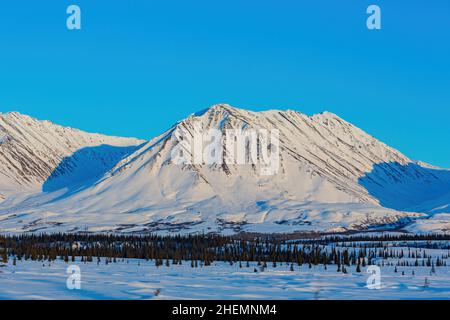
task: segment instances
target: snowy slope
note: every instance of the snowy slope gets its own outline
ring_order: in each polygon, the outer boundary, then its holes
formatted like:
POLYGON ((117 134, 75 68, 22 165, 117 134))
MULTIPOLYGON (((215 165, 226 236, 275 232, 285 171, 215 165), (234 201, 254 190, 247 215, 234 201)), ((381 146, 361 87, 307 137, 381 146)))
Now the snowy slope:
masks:
MULTIPOLYGON (((79 257, 69 265, 76 265, 81 269, 82 275, 81 290, 68 290, 66 286, 68 265, 59 259, 43 266, 42 261, 18 261, 14 267, 11 258, 0 274, 0 299, 29 299, 33 300, 60 299, 76 300, 83 299, 125 299, 142 300, 155 299, 159 300, 226 299, 246 300, 273 299, 299 300, 306 299, 368 300, 375 299, 448 300, 450 296, 450 266, 436 268, 437 274, 430 275, 430 267, 413 267, 414 259, 409 259, 410 266, 397 267, 398 273, 389 263, 396 264, 398 260, 388 258, 381 267, 382 281, 382 290, 371 290, 366 287, 368 276, 367 269, 363 267, 360 273, 356 272, 354 267, 348 267, 348 274, 337 272, 334 266, 327 269, 320 265, 310 267, 306 264, 300 267, 295 264, 294 271, 290 271, 290 265, 285 263, 273 269, 272 264, 263 272, 254 272, 254 268, 260 269, 256 262, 251 262, 249 267, 240 268, 238 262, 231 266, 226 262, 216 262, 211 266, 200 268, 192 268, 189 261, 167 267, 155 267, 154 261, 136 260, 119 261, 105 265, 103 257, 102 264, 81 262, 79 257), (160 295, 154 295, 159 289, 160 295)), ((447 250, 426 249, 427 254, 436 259, 447 255, 447 250)), ((395 248, 391 250, 403 249, 407 253, 408 248, 395 248)))
MULTIPOLYGON (((423 204, 416 212, 429 213, 449 198, 444 195, 450 191, 450 178, 447 171, 420 165, 330 112, 309 116, 293 111, 280 111, 252 112, 225 105, 215 105, 178 123, 160 136, 127 153, 126 157, 112 165, 119 157, 113 157, 103 169, 107 169, 100 178, 101 170, 96 171, 92 180, 86 183, 89 175, 84 168, 73 176, 87 175, 83 179, 69 178, 63 169, 58 178, 45 180, 43 192, 25 196, 11 196, 0 205, 0 226, 4 232, 39 231, 65 231, 178 232, 209 231, 232 232, 244 231, 269 232, 362 230, 373 227, 402 225, 421 214, 404 213, 404 210, 423 204), (172 156, 179 143, 178 132, 186 132, 190 135, 199 128, 225 130, 278 129, 280 134, 280 168, 276 175, 262 175, 259 165, 239 165, 227 162, 226 156, 229 150, 223 149, 225 162, 221 164, 175 164, 172 156)), ((50 168, 44 178, 52 173, 50 168)), ((126 139, 122 145, 132 142, 126 139)))
POLYGON ((41 121, 16 112, 0 114, 0 131, 3 138, 0 143, 0 199, 12 194, 25 191, 38 191, 42 188, 42 184, 52 175, 56 177, 65 174, 70 174, 80 165, 79 172, 83 167, 100 167, 111 158, 115 161, 119 154, 125 155, 133 151, 130 147, 134 148, 143 142, 135 139, 113 137, 97 134, 90 134, 75 129, 59 126, 47 121, 41 121), (85 158, 91 158, 90 164, 84 160, 79 162, 75 157, 69 161, 62 161, 76 152, 81 156, 85 154, 85 158), (97 151, 94 147, 102 146, 116 146, 111 154, 106 147, 101 148, 97 151), (96 159, 98 163, 94 164, 92 159, 96 159), (92 147, 91 150, 82 149, 92 147))

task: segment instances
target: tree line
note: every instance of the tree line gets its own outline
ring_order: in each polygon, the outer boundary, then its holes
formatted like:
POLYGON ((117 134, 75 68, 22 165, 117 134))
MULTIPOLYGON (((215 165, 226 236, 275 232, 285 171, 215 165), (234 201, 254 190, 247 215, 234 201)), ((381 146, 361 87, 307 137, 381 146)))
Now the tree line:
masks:
MULTIPOLYGON (((401 239, 390 236, 385 238, 363 237, 351 238, 352 242, 345 242, 342 237, 336 237, 337 243, 330 245, 331 241, 328 237, 324 243, 316 238, 313 242, 309 239, 291 241, 258 237, 247 239, 218 235, 183 235, 169 236, 145 235, 67 234, 60 233, 56 234, 28 234, 8 236, 0 236, 0 256, 3 263, 13 258, 14 264, 21 260, 44 261, 53 261, 60 259, 68 263, 80 257, 82 262, 113 263, 118 260, 133 259, 154 260, 156 266, 181 264, 185 261, 190 261, 192 267, 210 265, 216 261, 222 261, 242 266, 242 261, 247 267, 249 262, 257 262, 262 269, 279 264, 290 264, 293 270, 293 264, 314 266, 321 265, 325 267, 335 265, 338 272, 347 272, 347 267, 354 266, 357 272, 361 272, 361 268, 373 264, 393 265, 392 259, 397 259, 395 266, 425 266, 434 268, 444 266, 450 254, 443 254, 439 257, 433 257, 421 248, 394 250, 387 242, 401 239)), ((417 241, 430 240, 418 235, 417 241)), ((407 239, 412 242, 412 236, 407 239)))

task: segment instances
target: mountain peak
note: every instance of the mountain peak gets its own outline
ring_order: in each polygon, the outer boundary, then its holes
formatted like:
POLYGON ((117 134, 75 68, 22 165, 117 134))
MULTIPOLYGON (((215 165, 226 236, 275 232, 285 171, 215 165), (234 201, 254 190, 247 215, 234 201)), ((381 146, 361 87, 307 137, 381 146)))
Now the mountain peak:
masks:
MULTIPOLYGON (((80 130, 58 125, 46 120, 41 120, 16 112, 0 113, 0 132, 1 136, 0 151, 0 194, 14 193, 18 190, 36 190, 54 171, 57 166, 61 164, 63 160, 84 149, 91 150, 91 154, 102 162, 104 158, 101 152, 95 153, 95 148, 104 145, 108 145, 120 147, 134 147, 144 142, 131 138, 112 137, 99 134, 84 132, 80 130)), ((110 157, 107 153, 105 157, 110 157)))
POLYGON ((333 120, 337 120, 346 122, 348 121, 346 121, 336 114, 332 112, 328 111, 324 111, 322 112, 314 115, 310 117, 318 119, 317 118, 333 120))
POLYGON ((226 111, 238 110, 239 109, 235 108, 228 104, 220 103, 222 104, 216 104, 207 108, 194 113, 190 116, 196 117, 200 117, 205 115, 206 114, 207 114, 226 111))
POLYGON ((7 112, 3 113, 3 112, 0 113, 0 117, 6 118, 5 117, 23 118, 32 118, 29 116, 16 111, 10 111, 12 112, 7 112))
POLYGON ((336 114, 329 111, 325 111, 327 110, 323 111, 323 112, 319 114, 322 114, 324 116, 334 118, 340 118, 340 117, 336 115, 336 114))
MULTIPOLYGON (((237 108, 229 104, 224 103, 220 103, 211 106, 207 108, 191 114, 191 116, 196 117, 200 117, 206 114, 216 113, 220 112, 237 113, 244 113, 248 114, 259 113, 265 114, 276 113, 306 115, 299 111, 294 109, 270 109, 262 111, 257 112, 248 110, 247 109, 237 108)), ((324 111, 320 113, 314 114, 309 118, 313 118, 334 119, 339 120, 345 122, 347 122, 336 114, 332 112, 328 111, 324 111)))
POLYGON ((9 113, 9 117, 0 116, 0 125, 13 135, 13 143, 0 144, 0 197, 5 199, 0 204, 0 218, 3 212, 9 216, 2 220, 2 229, 19 232, 36 230, 71 230, 108 212, 108 217, 88 226, 90 231, 102 230, 134 232, 209 230, 213 232, 227 231, 230 225, 236 230, 249 232, 261 230, 279 231, 355 229, 399 223, 408 215, 396 210, 406 208, 408 204, 421 205, 422 211, 430 207, 427 201, 432 200, 432 209, 443 206, 450 181, 450 173, 421 167, 396 150, 389 147, 331 112, 325 112, 311 116, 292 110, 272 110, 257 112, 236 108, 226 104, 216 104, 185 119, 148 143, 141 145, 139 141, 87 133, 33 120, 14 120, 23 116, 18 113, 9 113), (214 163, 208 161, 212 145, 210 140, 198 142, 196 138, 187 143, 196 133, 218 128, 226 138, 213 151, 218 157, 214 163), (242 131, 241 143, 228 144, 225 130, 242 131), (264 138, 263 130, 267 133, 274 129, 278 131, 276 135, 264 138), (184 162, 175 161, 174 157, 183 154, 184 162), (407 193, 398 194, 399 182, 407 193), (186 134, 187 139, 179 139, 178 133, 186 134), (35 221, 42 221, 43 226, 37 226, 35 221), (30 190, 30 198, 22 195, 30 190), (48 220, 48 212, 56 213, 48 220))
POLYGON ((58 126, 52 122, 48 120, 41 120, 26 114, 21 113, 16 111, 10 111, 12 112, 0 113, 0 122, 2 122, 7 125, 24 125, 28 126, 33 125, 53 125, 58 126))

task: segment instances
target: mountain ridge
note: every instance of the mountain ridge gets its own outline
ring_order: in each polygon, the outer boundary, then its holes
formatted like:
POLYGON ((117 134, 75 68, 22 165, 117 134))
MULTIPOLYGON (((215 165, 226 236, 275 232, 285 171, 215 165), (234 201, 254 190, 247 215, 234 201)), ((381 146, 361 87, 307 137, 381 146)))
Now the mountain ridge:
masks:
MULTIPOLYGON (((88 182, 89 175, 82 178, 76 173, 74 177, 67 176, 63 169, 59 182, 55 183, 51 173, 45 183, 55 186, 28 196, 13 196, 4 200, 0 207, 0 220, 9 232, 55 231, 128 232, 248 232, 342 231, 404 226, 421 217, 432 217, 421 214, 446 211, 447 194, 439 189, 450 190, 450 178, 444 170, 423 166, 331 112, 325 112, 309 116, 293 110, 272 110, 256 112, 235 108, 225 104, 219 104, 190 115, 150 141, 128 140, 112 141, 130 147, 93 173, 94 177, 88 182), (260 176, 260 165, 241 165, 227 161, 230 150, 223 146, 221 164, 192 163, 174 164, 173 152, 183 144, 178 140, 181 132, 190 140, 196 131, 206 131, 211 129, 224 133, 228 130, 279 130, 279 172, 271 176, 260 176), (404 194, 395 202, 397 187, 402 187, 404 194), (412 208, 420 208, 419 213, 407 212, 412 208), (413 202, 422 193, 421 203, 413 202), (18 211, 23 215, 19 220, 16 215, 18 211)), ((73 152, 65 161, 72 164, 73 152)), ((262 148, 256 152, 259 158, 262 148)), ((185 150, 190 158, 191 151, 185 150)))
POLYGON ((64 127, 47 120, 41 120, 16 112, 0 113, 0 130, 6 137, 0 145, 0 195, 22 189, 27 190, 37 190, 41 185, 54 171, 63 159, 83 147, 110 144, 120 146, 131 144, 136 145, 143 142, 133 138, 112 137, 95 133, 89 133, 69 127, 64 127))

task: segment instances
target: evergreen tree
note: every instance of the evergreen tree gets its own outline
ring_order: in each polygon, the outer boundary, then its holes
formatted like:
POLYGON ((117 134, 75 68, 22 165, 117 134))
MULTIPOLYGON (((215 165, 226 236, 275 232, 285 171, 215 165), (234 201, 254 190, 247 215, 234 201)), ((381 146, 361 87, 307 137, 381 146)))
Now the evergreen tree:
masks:
POLYGON ((360 261, 358 258, 357 268, 356 266, 356 271, 357 273, 361 273, 361 268, 360 261))
POLYGON ((8 257, 7 248, 3 248, 2 252, 1 253, 2 262, 6 264, 7 262, 8 264, 8 257))

